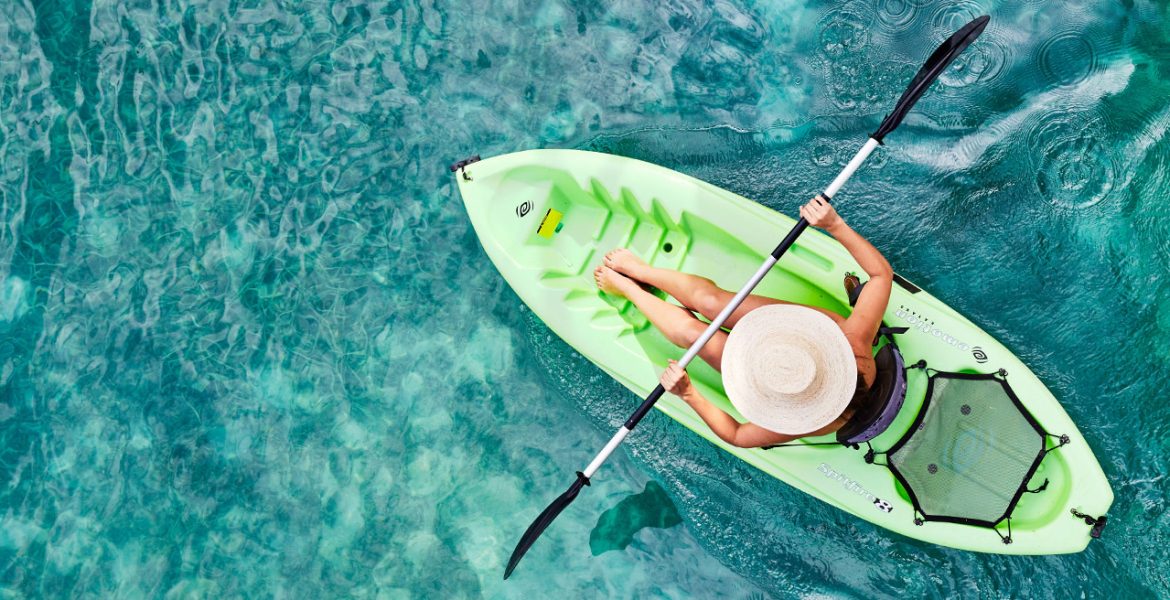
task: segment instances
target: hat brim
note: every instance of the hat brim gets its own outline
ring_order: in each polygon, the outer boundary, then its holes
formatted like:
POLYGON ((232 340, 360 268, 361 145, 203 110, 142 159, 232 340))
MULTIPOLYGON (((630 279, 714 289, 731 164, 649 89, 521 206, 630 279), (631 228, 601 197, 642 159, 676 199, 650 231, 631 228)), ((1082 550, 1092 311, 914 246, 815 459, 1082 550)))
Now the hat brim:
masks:
POLYGON ((766 429, 787 435, 803 435, 823 429, 839 417, 851 401, 857 387, 857 364, 849 342, 840 328, 832 319, 820 312, 800 305, 776 304, 757 308, 739 320, 725 344, 721 361, 724 388, 733 405, 748 420, 766 429), (763 348, 779 342, 797 344, 812 356, 816 365, 816 375, 811 385, 800 393, 782 394, 761 386, 760 380, 776 367, 766 362, 763 348))

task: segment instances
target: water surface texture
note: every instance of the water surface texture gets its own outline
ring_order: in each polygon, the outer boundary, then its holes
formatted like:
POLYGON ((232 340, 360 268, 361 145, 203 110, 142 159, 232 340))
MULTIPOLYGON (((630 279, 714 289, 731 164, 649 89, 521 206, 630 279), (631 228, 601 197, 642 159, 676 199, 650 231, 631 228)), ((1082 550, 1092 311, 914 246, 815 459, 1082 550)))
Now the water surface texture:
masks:
POLYGON ((1170 106, 1170 33, 1166 3, 1144 0, 591 1, 355 2, 0 1, 0 597, 703 597, 742 598, 1023 597, 1164 597, 1170 594, 1169 407, 1165 390, 1170 371, 1170 106), (900 271, 997 336, 1049 384, 1091 443, 1118 495, 1103 539, 1078 556, 1022 557, 980 555, 921 544, 839 512, 743 465, 654 413, 504 583, 502 568, 522 530, 588 461, 639 401, 551 334, 507 287, 478 245, 445 165, 460 158, 542 147, 586 148, 641 158, 705 179, 787 213, 825 185, 875 127, 930 49, 980 12, 993 16, 987 30, 840 194, 839 209, 900 271), (662 485, 683 524, 639 530, 628 547, 592 556, 588 539, 598 517, 652 480, 662 485))

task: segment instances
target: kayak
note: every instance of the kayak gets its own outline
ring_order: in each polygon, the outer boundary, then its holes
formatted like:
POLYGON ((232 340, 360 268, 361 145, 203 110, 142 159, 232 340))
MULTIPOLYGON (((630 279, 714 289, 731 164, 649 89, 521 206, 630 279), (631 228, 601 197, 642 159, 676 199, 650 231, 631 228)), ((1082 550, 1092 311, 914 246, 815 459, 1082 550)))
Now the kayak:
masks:
MULTIPOLYGON (((655 406, 680 424, 765 473, 853 515, 917 540, 966 550, 1010 554, 1052 554, 1078 552, 1099 535, 1114 494, 1090 446, 1050 391, 1014 354, 974 324, 919 287, 898 275, 884 320, 891 328, 908 328, 895 337, 907 365, 921 361, 930 368, 906 369, 905 400, 889 427, 865 446, 834 445, 834 435, 806 438, 777 449, 743 449, 724 443, 680 398, 667 394, 655 406), (929 400, 943 385, 930 372, 951 372, 955 378, 999 377, 1010 382, 1010 396, 1025 420, 1041 432, 1037 448, 1020 449, 1020 455, 1039 455, 1014 493, 1008 513, 990 529, 973 519, 923 519, 926 501, 913 476, 882 465, 902 449, 924 445, 912 436, 940 418, 941 402, 929 400)), ((649 394, 669 359, 677 359, 685 352, 671 343, 628 301, 599 292, 591 273, 610 249, 626 246, 652 265, 709 277, 725 289, 736 290, 754 273, 776 241, 792 228, 796 220, 742 197, 689 176, 639 160, 577 150, 533 150, 460 163, 454 174, 469 218, 488 257, 525 304, 566 343, 640 397, 649 394)), ((842 276, 861 270, 841 244, 817 230, 804 233, 755 289, 754 293, 849 314, 842 276)), ((727 398, 718 372, 699 360, 687 369, 695 386, 710 401, 743 422, 727 398)), ((944 446, 945 466, 986 460, 972 453, 996 433, 961 426, 956 443, 944 446)), ((990 482, 965 477, 960 469, 958 479, 947 479, 940 493, 997 494, 990 482)), ((922 468, 936 474, 939 465, 932 462, 922 468)))

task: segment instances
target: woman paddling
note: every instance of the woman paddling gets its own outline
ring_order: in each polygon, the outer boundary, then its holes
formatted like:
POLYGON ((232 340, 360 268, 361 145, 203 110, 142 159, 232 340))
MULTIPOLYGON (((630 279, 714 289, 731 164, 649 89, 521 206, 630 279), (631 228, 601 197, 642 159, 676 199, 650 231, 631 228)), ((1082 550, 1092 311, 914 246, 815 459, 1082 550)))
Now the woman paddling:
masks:
MULTIPOLYGON (((869 277, 850 315, 844 316, 829 310, 756 295, 748 296, 724 323, 733 333, 717 332, 698 354, 721 374, 729 399, 750 422, 740 423, 704 398, 691 384, 688 376, 673 359, 661 378, 662 386, 688 403, 719 438, 737 447, 757 447, 779 444, 807 436, 828 434, 842 428, 866 397, 877 373, 871 347, 882 321, 892 289, 893 272, 888 262, 867 240, 851 229, 828 203, 818 196, 801 208, 800 213, 811 225, 824 229, 842 244, 869 277)), ((717 287, 711 279, 648 265, 627 249, 615 249, 593 273, 599 289, 629 299, 672 343, 687 349, 707 328, 689 311, 669 303, 644 290, 638 282, 656 287, 707 318, 713 320, 735 294, 717 287)), ((845 282, 849 292, 860 283, 851 275, 845 282)))

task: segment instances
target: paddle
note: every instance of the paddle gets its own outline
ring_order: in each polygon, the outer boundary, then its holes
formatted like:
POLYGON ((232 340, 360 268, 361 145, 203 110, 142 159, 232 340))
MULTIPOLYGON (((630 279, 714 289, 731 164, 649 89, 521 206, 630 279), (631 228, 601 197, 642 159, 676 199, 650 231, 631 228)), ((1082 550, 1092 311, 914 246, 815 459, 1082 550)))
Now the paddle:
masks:
MULTIPOLYGON (((933 82, 954 59, 981 34, 989 20, 989 16, 981 16, 962 27, 934 51, 910 83, 892 112, 887 115, 878 129, 821 195, 830 200, 889 133, 899 125, 911 108, 933 82)), ((576 472, 577 478, 568 489, 548 506, 527 529, 510 557, 504 575, 506 580, 530 547, 551 522, 576 498, 583 487, 590 484, 590 478, 650 410, 665 391, 660 383, 645 399, 637 409, 583 472, 576 472)), ((695 341, 678 363, 684 368, 695 358, 701 349, 756 286, 807 227, 809 223, 802 217, 750 279, 709 325, 700 338, 695 341)))

